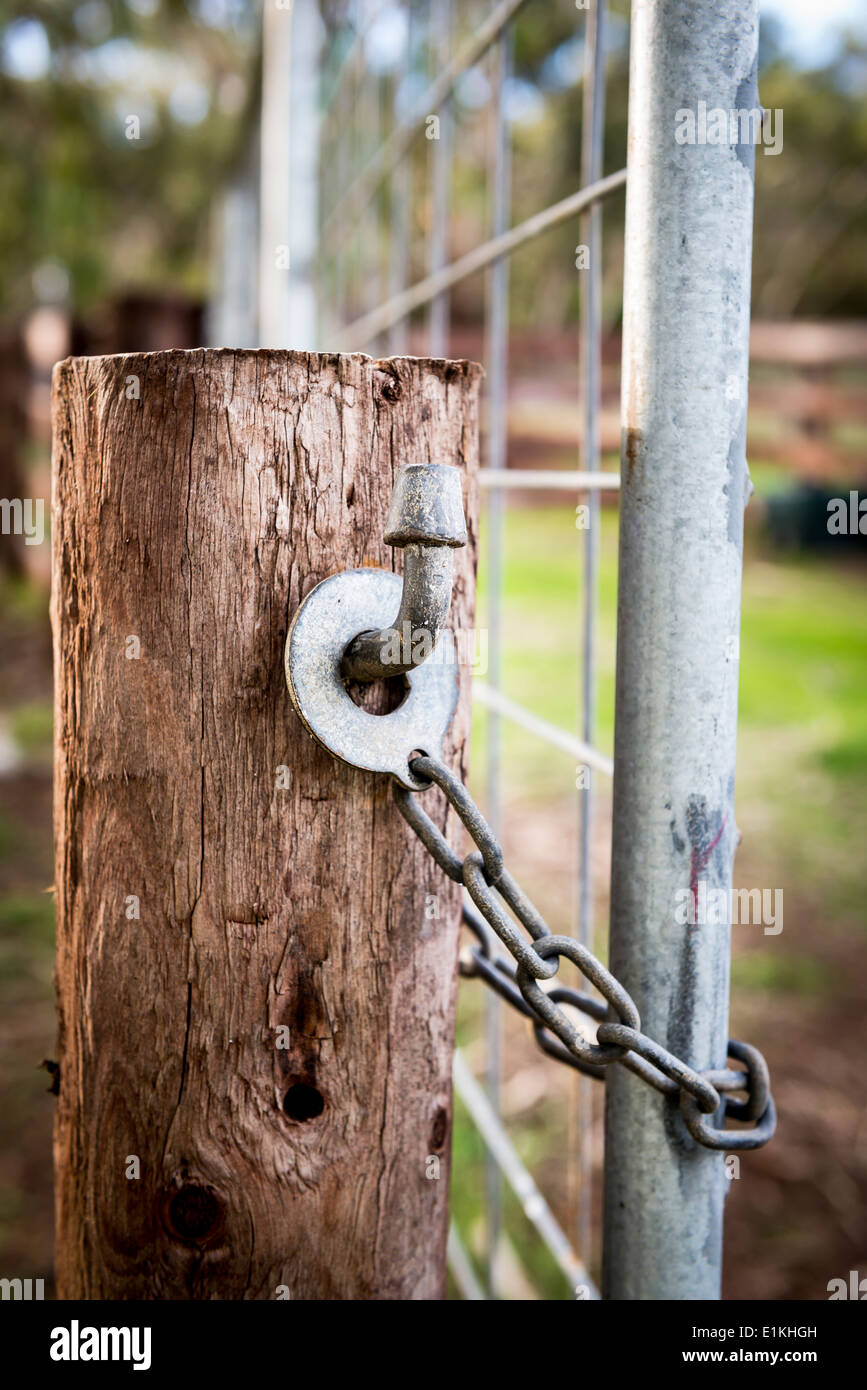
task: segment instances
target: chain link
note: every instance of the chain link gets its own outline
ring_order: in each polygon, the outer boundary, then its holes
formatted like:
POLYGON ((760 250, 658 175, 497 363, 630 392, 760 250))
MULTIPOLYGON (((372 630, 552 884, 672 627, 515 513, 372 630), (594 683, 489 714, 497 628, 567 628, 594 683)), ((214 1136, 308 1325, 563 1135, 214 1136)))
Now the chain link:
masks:
POLYGON ((394 797, 401 814, 447 876, 465 887, 474 906, 464 905, 464 922, 476 940, 460 960, 461 975, 480 979, 532 1023, 536 1042, 547 1055, 597 1079, 604 1079, 608 1065, 620 1064, 668 1098, 678 1101, 686 1129, 697 1143, 709 1149, 739 1150, 762 1147, 775 1132, 776 1115, 766 1062, 757 1048, 730 1039, 727 1055, 744 1066, 698 1072, 642 1032, 638 1011, 628 992, 587 948, 571 937, 553 935, 539 913, 505 868, 501 846, 462 782, 438 759, 420 755, 409 763, 414 776, 440 788, 466 828, 476 848, 462 861, 411 792, 394 782, 394 797), (602 997, 558 985, 546 990, 538 982, 554 978, 562 957, 571 960, 602 997), (560 1005, 573 1008, 597 1024, 595 1043, 568 1016, 560 1005), (753 1125, 750 1129, 729 1132, 723 1128, 725 1116, 753 1125), (497 899, 505 903, 532 939, 528 942, 497 899), (496 938, 508 949, 511 960, 496 951, 496 938), (743 1092, 746 1099, 738 1100, 732 1092, 743 1092))

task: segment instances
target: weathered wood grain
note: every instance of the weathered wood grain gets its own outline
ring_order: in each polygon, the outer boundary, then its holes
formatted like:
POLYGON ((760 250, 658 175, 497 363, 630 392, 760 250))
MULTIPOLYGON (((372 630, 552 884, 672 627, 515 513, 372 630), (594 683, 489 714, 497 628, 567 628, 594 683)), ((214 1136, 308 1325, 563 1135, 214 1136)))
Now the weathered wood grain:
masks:
MULTIPOLYGON (((64 361, 54 371, 53 591, 56 699, 55 803, 60 1087, 55 1135, 58 1287, 61 1298, 436 1299, 443 1295, 459 892, 430 861, 394 808, 388 780, 342 766, 312 742, 290 706, 281 666, 288 619, 305 593, 327 574, 358 565, 401 566, 381 535, 395 470, 409 460, 457 463, 467 471, 469 547, 456 553, 455 628, 473 622, 478 369, 468 364, 279 352, 180 351, 64 361), (298 1110, 323 1104, 320 1115, 293 1119, 283 1106, 298 1110)), ((451 764, 466 773, 469 671, 461 668, 461 699, 445 751, 451 764)), ((433 790, 424 805, 457 844, 458 828, 433 790)))

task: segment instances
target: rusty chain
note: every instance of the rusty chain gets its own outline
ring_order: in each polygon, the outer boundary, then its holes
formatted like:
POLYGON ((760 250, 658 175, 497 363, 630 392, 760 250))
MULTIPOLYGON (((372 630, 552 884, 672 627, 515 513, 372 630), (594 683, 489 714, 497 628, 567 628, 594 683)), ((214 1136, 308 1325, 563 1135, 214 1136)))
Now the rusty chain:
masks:
POLYGON ((705 1148, 733 1151, 758 1148, 768 1142, 776 1128, 776 1116, 766 1061, 755 1047, 730 1039, 727 1056, 742 1063, 745 1070, 729 1068, 697 1072, 642 1032, 637 1008, 625 989, 587 948, 570 937, 554 935, 505 867, 499 843, 463 783, 439 760, 421 755, 412 759, 409 767, 416 778, 440 787, 477 847, 462 861, 418 802, 415 794, 394 782, 394 795, 399 811, 443 871, 465 887, 476 908, 464 907, 464 921, 477 940, 467 956, 461 958, 461 975, 480 978, 532 1023, 536 1040, 543 1052, 597 1079, 604 1079, 606 1066, 619 1063, 668 1098, 677 1099, 687 1131, 705 1148), (556 976, 561 956, 572 961, 603 998, 559 985, 545 992, 539 982, 556 976), (565 1003, 597 1022, 596 1043, 588 1041, 561 1007, 565 1003), (751 1129, 730 1132, 721 1128, 726 1116, 753 1124, 751 1129), (502 899, 532 939, 528 942, 494 896, 502 899), (512 960, 495 951, 495 937, 508 949, 512 960), (737 1100, 732 1092, 745 1092, 745 1099, 737 1100), (711 1118, 722 1111, 719 1125, 711 1118))

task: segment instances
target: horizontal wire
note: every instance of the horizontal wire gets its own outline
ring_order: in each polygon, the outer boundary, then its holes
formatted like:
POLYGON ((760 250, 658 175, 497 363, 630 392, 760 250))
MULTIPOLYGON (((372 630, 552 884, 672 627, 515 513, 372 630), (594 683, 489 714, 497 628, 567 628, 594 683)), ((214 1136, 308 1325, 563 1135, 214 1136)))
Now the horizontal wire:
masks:
POLYGON ((323 234, 327 239, 340 223, 348 229, 354 228, 355 213, 369 201, 379 184, 407 154, 412 142, 428 115, 436 113, 450 96, 458 79, 482 57, 526 0, 502 0, 499 4, 422 95, 411 115, 397 125, 332 210, 324 224, 323 234))
POLYGON ((433 299, 439 294, 542 234, 618 191, 626 184, 626 170, 622 169, 598 181, 539 212, 506 232, 483 243, 441 270, 430 275, 369 313, 358 318, 341 332, 339 341, 351 350, 358 350, 366 343, 433 299))
POLYGON ((607 776, 613 776, 614 765, 612 759, 568 731, 543 719, 482 681, 474 680, 472 686, 472 695, 488 708, 517 724, 547 742, 574 756, 581 762, 600 771, 607 776))
POLYGON ((574 1251, 531 1175, 524 1165, 481 1086, 473 1075, 461 1051, 456 1049, 453 1064, 453 1077, 455 1089, 488 1150, 493 1156, 526 1215, 567 1280, 572 1292, 583 1285, 588 1299, 597 1301, 600 1296, 583 1262, 574 1251))
POLYGON ((455 1283, 464 1300, 471 1301, 486 1301, 486 1296, 456 1226, 453 1220, 449 1228, 447 1244, 447 1259, 449 1268, 455 1283))
POLYGON ((602 490, 615 492, 621 488, 621 478, 617 473, 570 470, 497 469, 481 468, 477 475, 480 487, 491 489, 508 488, 535 490, 572 491, 602 490))
MULTIPOLYGON (((346 79, 353 70, 361 66, 366 41, 376 23, 387 8, 387 0, 381 0, 364 19, 362 26, 355 31, 349 47, 339 62, 333 75, 331 88, 326 98, 327 111, 322 124, 322 131, 324 135, 338 119, 336 102, 341 89, 346 79)), ((333 47, 333 37, 330 45, 333 47)))

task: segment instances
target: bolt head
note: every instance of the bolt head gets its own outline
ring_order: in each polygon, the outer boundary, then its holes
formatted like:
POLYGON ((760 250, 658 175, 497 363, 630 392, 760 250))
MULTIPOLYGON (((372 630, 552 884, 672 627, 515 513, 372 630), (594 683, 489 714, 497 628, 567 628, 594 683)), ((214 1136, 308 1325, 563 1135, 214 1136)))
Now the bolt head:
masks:
POLYGON ((414 544, 460 547, 466 544, 467 536, 462 501, 460 469, 449 465, 411 464, 401 467, 396 478, 386 523, 384 538, 387 544, 398 547, 414 544))

